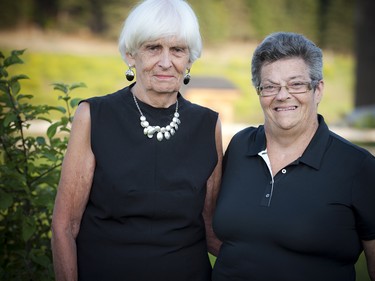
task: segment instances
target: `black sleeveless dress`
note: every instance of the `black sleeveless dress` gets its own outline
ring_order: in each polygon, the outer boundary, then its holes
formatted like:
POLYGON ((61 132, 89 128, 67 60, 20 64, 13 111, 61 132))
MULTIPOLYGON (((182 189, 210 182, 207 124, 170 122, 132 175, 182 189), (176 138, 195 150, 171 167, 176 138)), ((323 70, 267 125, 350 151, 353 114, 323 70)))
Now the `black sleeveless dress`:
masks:
MULTIPOLYGON (((143 134, 143 129, 140 125, 140 116, 130 91, 131 86, 109 95, 89 99, 91 118, 91 144, 96 160, 95 174, 88 203, 82 219, 77 241, 78 272, 79 280, 140 281, 211 281, 211 267, 207 253, 204 223, 202 216, 206 190, 206 182, 217 163, 217 156, 215 142, 215 130, 218 114, 208 109, 191 103, 178 94, 180 119, 181 123, 176 133, 168 140, 157 141, 156 134, 151 140, 143 134)), ((139 106, 151 125, 165 126, 171 122, 175 109, 175 105, 165 109, 154 108, 138 100, 139 106)))

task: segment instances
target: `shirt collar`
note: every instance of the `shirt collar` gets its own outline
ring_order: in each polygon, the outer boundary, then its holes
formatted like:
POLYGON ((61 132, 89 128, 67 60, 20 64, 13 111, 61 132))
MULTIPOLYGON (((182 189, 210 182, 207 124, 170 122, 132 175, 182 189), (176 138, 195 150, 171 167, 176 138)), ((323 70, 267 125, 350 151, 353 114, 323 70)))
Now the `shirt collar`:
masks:
MULTIPOLYGON (((329 140, 330 132, 327 125, 324 120, 322 115, 318 114, 318 120, 319 124, 318 128, 309 144, 306 149, 302 155, 299 159, 299 161, 314 168, 318 170, 320 168, 327 144, 329 140)), ((248 156, 257 156, 259 152, 260 152, 266 149, 266 139, 265 135, 264 126, 260 125, 256 131, 256 133, 251 135, 249 139, 247 153, 248 156)))

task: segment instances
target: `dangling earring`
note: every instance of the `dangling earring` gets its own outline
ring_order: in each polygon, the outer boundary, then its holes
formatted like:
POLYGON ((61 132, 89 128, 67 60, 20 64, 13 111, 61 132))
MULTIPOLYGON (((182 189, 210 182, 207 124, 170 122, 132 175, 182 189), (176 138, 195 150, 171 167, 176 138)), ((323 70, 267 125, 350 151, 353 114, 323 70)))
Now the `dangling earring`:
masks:
POLYGON ((125 74, 126 78, 128 81, 132 81, 134 79, 135 75, 132 69, 133 67, 129 65, 129 69, 127 70, 125 74))
POLYGON ((187 67, 187 72, 184 77, 183 82, 186 86, 190 81, 191 77, 190 73, 190 69, 188 68, 187 67))

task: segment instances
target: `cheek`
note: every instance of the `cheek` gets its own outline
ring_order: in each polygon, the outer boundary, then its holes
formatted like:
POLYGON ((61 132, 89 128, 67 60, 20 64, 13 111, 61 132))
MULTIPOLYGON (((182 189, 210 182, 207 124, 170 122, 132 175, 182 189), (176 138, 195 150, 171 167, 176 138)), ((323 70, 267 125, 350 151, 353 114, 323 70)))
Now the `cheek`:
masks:
POLYGON ((145 58, 139 59, 136 63, 137 70, 143 72, 149 72, 154 68, 157 63, 157 62, 154 58, 150 57, 149 58, 145 58))
POLYGON ((262 98, 258 101, 260 102, 260 106, 264 109, 267 109, 270 105, 271 103, 267 101, 267 99, 262 98))
POLYGON ((180 58, 179 60, 174 63, 174 65, 177 71, 181 73, 184 73, 185 74, 186 69, 191 68, 192 64, 186 59, 185 58, 183 59, 180 58))

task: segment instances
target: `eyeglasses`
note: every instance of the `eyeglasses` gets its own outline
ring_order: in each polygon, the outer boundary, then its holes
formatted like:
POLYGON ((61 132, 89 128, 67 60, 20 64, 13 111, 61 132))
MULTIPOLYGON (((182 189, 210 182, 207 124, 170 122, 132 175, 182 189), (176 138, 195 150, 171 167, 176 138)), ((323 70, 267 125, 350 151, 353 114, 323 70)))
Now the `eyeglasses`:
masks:
POLYGON ((299 81, 291 82, 284 86, 282 86, 278 84, 272 84, 272 83, 261 85, 257 87, 256 86, 257 94, 263 97, 275 96, 279 93, 282 87, 285 87, 289 94, 302 94, 307 92, 313 89, 313 88, 317 83, 319 81, 314 80, 310 82, 301 82, 299 81))

